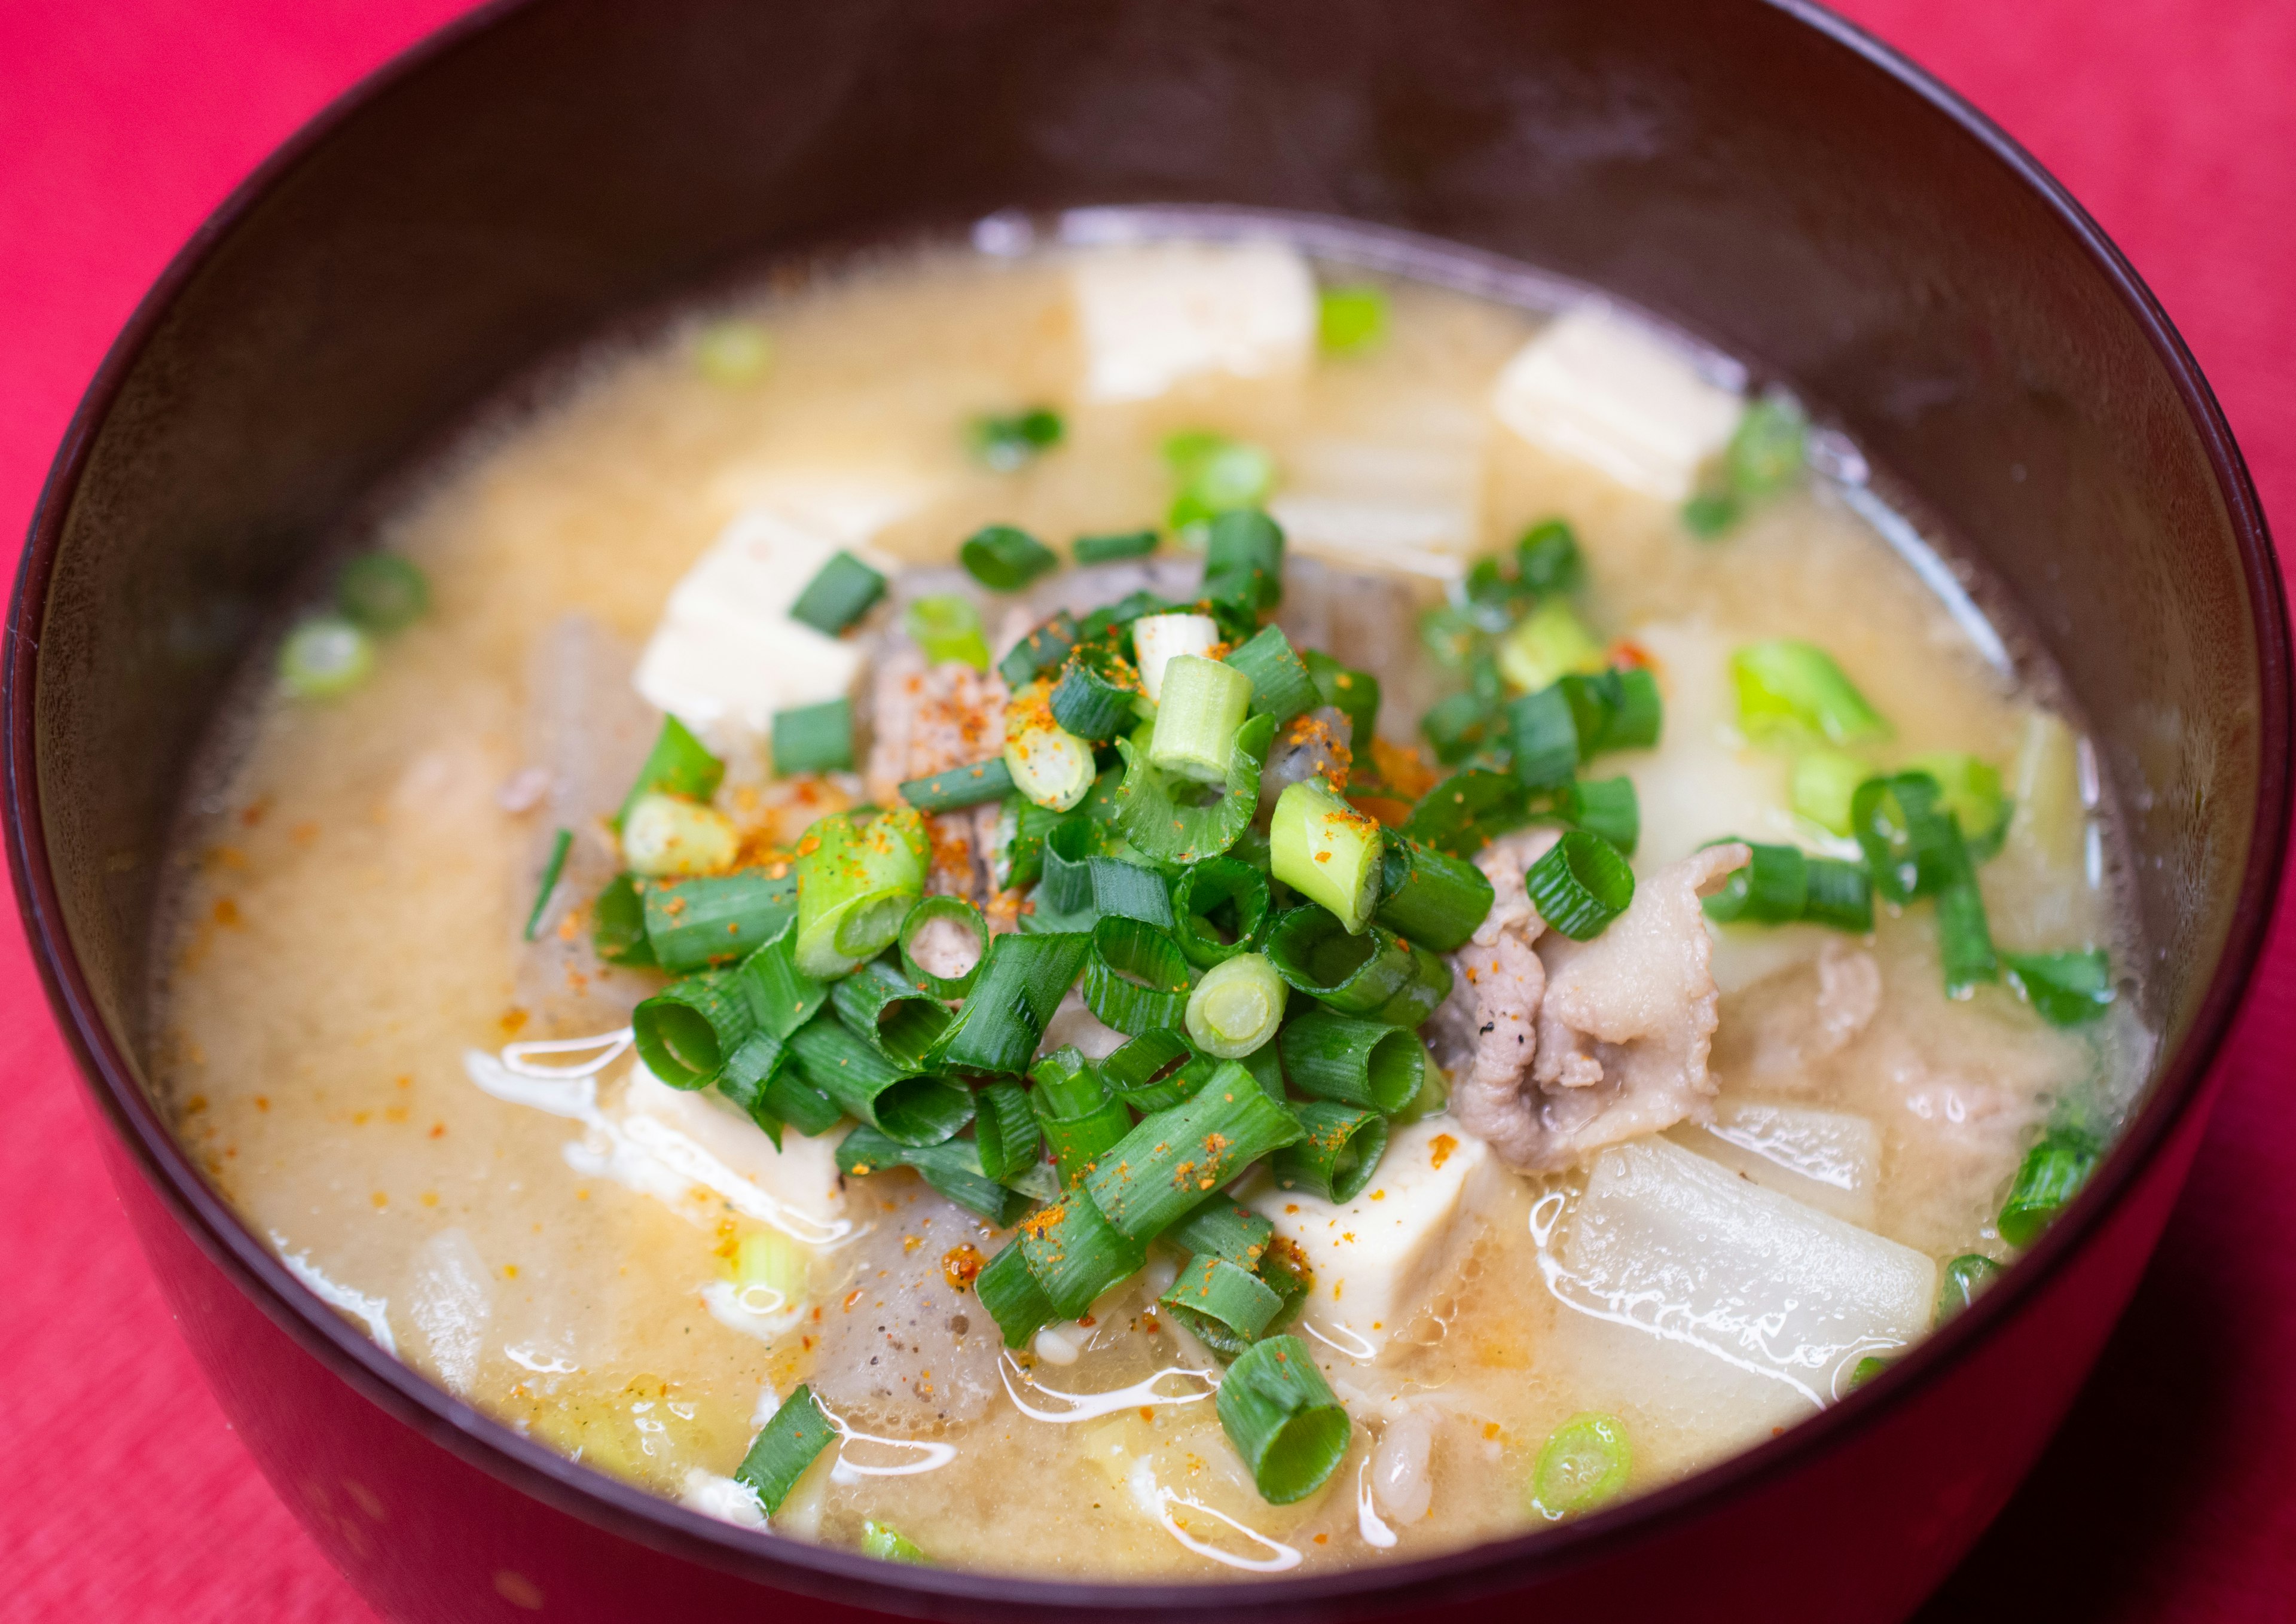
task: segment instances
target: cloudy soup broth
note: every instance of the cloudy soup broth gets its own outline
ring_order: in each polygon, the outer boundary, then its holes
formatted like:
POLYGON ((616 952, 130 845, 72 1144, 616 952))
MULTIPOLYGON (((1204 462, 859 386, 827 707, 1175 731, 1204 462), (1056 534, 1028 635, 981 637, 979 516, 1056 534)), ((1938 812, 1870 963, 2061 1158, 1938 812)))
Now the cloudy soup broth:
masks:
POLYGON ((1543 1528, 1675 1480, 1838 1402, 1991 1283, 2075 1193, 2132 1100, 2147 1060, 2085 742, 1937 559, 1866 487, 1856 452, 1734 366, 1595 299, 1538 308, 1322 261, 1273 239, 914 252, 799 277, 584 357, 541 404, 490 420, 396 508, 253 675, 183 827, 155 1013, 160 1092, 207 1172, 301 1280, 386 1349, 525 1435, 733 1524, 900 1561, 1078 1579, 1221 1579, 1390 1562, 1543 1528))

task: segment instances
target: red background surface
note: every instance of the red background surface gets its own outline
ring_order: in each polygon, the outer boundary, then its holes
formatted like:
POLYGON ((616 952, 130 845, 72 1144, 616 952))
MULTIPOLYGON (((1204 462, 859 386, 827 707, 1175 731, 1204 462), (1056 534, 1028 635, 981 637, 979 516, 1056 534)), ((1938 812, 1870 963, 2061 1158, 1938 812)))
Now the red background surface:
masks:
MULTIPOLYGON (((2007 1514, 1923 1619, 2285 1620, 2296 1614, 2296 1116, 2283 1055, 2296 1035, 2296 931, 2284 906, 2266 968, 2224 1064, 2226 1093, 2158 1259, 2067 1427, 2007 1514)), ((0 926, 0 1070, 10 1107, 0 1158, 0 1618, 126 1620, 369 1620, 370 1614, 303 1537, 234 1441, 178 1340, 97 1161, 90 1124, 17 931, 0 926)), ((465 7, 451 0, 0 0, 0 536, 20 538, 74 402, 135 302, 199 221, 270 149, 362 74, 465 7)), ((2296 527, 2296 3, 2287 0, 1857 0, 1844 9, 1972 97, 2065 180, 2148 277, 2216 384, 2271 513, 2296 527)), ((1792 1618, 1791 1557, 1781 1557, 1780 1616, 1792 1618)))

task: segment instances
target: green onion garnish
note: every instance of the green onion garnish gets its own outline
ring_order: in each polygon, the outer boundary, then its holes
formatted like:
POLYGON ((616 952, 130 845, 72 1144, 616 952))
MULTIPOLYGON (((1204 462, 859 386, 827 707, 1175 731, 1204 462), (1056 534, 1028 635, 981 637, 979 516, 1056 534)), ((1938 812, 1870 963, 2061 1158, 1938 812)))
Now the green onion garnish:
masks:
POLYGON ((1517 575, 1524 586, 1539 595, 1573 591, 1583 584, 1585 572, 1582 556, 1573 528, 1566 519, 1550 518, 1529 527, 1516 542, 1517 575))
POLYGON ((1954 824, 1954 846, 1961 873, 1936 896, 1935 904, 1942 964, 1948 995, 1960 998, 1977 984, 1998 981, 2001 965, 1993 944, 1983 899, 1954 824))
POLYGON ((2009 1195, 1998 1217, 1997 1230, 2003 1239, 2019 1247, 2029 1246, 2078 1194, 2100 1160, 2102 1152, 2095 1140, 2079 1131, 2054 1129, 2027 1152, 2019 1168, 2009 1195))
POLYGON ((1275 1032, 1282 1021, 1288 989, 1267 960, 1260 955, 1247 953, 1223 960, 1206 972, 1187 1000, 1185 1019, 1188 1037, 1201 1051, 1223 1059, 1239 1059, 1262 1046, 1275 1032))
POLYGON ((632 874, 652 879, 716 874, 731 867, 737 856, 741 837, 731 820, 710 807, 668 793, 650 793, 631 803, 620 824, 620 843, 624 864, 632 874))
POLYGON ((759 1431, 734 1475, 755 1492, 768 1516, 777 1512, 803 1473, 838 1435, 807 1386, 800 1383, 780 1406, 759 1431))
POLYGON ((963 663, 986 672, 989 666, 989 654, 978 610, 970 599, 954 594, 925 596, 911 602, 904 616, 904 629, 931 665, 951 662, 963 663))
POLYGON ((1279 726, 1317 705, 1319 693, 1305 663, 1301 660, 1281 629, 1270 624, 1225 657, 1225 663, 1244 673, 1251 683, 1250 711, 1270 715, 1279 726))
POLYGON ((1021 1222, 1019 1243, 1029 1269, 1057 1318, 1072 1319, 1080 1316, 1103 1292, 1138 1270, 1145 1261, 1144 1243, 1119 1230, 1105 1217, 1091 1194, 1090 1179, 1084 1185, 1070 1190, 1058 1203, 1044 1209, 1021 1222))
POLYGON ((1043 1138, 1028 1092, 1013 1081, 999 1079, 986 1083, 974 1091, 976 1148, 984 1175, 1001 1183, 1009 1183, 1038 1163, 1043 1138))
POLYGON ((1083 971, 1082 991, 1086 1005, 1103 1023, 1129 1035, 1180 1025, 1187 1007, 1191 974, 1186 957, 1168 934, 1136 918, 1107 915, 1097 920, 1091 932, 1091 949, 1083 971))
POLYGON ((772 344, 768 332, 756 322, 728 318, 709 324, 695 333, 692 345, 692 357, 697 372, 710 382, 728 388, 748 384, 763 376, 771 362, 772 344))
POLYGON ((679 980, 637 1005, 631 1016, 635 1046, 646 1068, 661 1082, 679 1089, 696 1090, 708 1086, 757 1028, 756 1013, 734 971, 712 971, 679 980))
POLYGON ((1873 888, 1869 874, 1864 865, 1824 857, 1808 857, 1806 862, 1808 886, 1802 915, 1804 921, 1855 934, 1864 934, 1874 928, 1873 888))
POLYGON ((1082 817, 1074 817, 1053 829, 1046 837, 1042 858, 1043 876, 1037 890, 1037 901, 1062 915, 1073 915, 1090 907, 1093 897, 1092 856, 1098 845, 1098 834, 1092 823, 1082 817))
POLYGON ((1423 713, 1419 726, 1439 761, 1452 766, 1470 756, 1491 741, 1499 713, 1483 696, 1472 691, 1447 695, 1423 713))
POLYGON ((1250 1471, 1262 1498, 1274 1505, 1291 1505, 1316 1492, 1337 1468, 1348 1450, 1351 1431, 1349 1417, 1316 1366, 1308 1345, 1296 1336, 1282 1334, 1256 1343, 1235 1360, 1222 1381, 1215 1402, 1225 1431, 1250 1471))
POLYGON ((1367 751, 1374 736, 1382 698, 1382 686, 1376 676, 1348 666, 1320 650, 1309 649, 1301 657, 1316 685, 1320 702, 1340 709, 1350 721, 1349 745, 1352 751, 1367 751))
POLYGON ((1424 1052, 1416 1036, 1407 1028, 1316 1010, 1296 1018, 1284 1028, 1280 1040, 1285 1074, 1293 1087, 1305 1094, 1388 1113, 1401 1110, 1417 1095, 1423 1082, 1424 1052))
POLYGON ((1177 655, 1165 667, 1159 705, 1149 746, 1149 759, 1159 770, 1202 783, 1220 783, 1226 778, 1236 735, 1246 717, 1253 693, 1251 679, 1234 667, 1200 656, 1177 655))
POLYGON ((921 1549, 894 1529, 873 1521, 864 1521, 862 1538, 859 1547, 863 1554, 882 1560, 913 1565, 931 1565, 930 1560, 921 1549))
POLYGON ((1326 354, 1341 357, 1359 356, 1377 348, 1386 338, 1389 318, 1389 299, 1386 291, 1374 284, 1358 284, 1320 289, 1318 295, 1318 338, 1320 349, 1326 354))
POLYGON ((800 970, 796 964, 797 928, 793 913, 775 928, 770 937, 739 964, 738 973, 759 1028, 784 1041, 815 1017, 827 999, 829 985, 800 970))
POLYGON ((1011 689, 1019 690, 1037 676, 1057 670, 1078 641, 1078 623, 1069 611, 1063 609, 1024 636, 999 663, 998 669, 1011 689))
POLYGON ((1174 936, 1192 964, 1205 970, 1255 948, 1270 908, 1269 875, 1251 865, 1227 856, 1198 861, 1184 870, 1173 884, 1168 897, 1175 915, 1174 936))
POLYGON ((1789 807, 1796 816, 1833 834, 1847 836, 1854 833, 1852 802, 1858 786, 1874 775, 1871 767, 1855 756, 1830 750, 1816 750, 1799 755, 1793 763, 1789 787, 1789 807))
POLYGON ((924 777, 903 782, 898 790, 902 800, 923 815, 934 815, 1003 799, 1013 793, 1014 786, 1007 762, 999 755, 924 777))
POLYGON ((1162 932, 1170 932, 1175 923, 1165 878, 1153 869, 1112 857, 1095 856, 1086 859, 1095 912, 1101 916, 1116 916, 1141 922, 1162 932))
POLYGON ((770 753, 773 770, 779 776, 851 769, 854 766, 853 731, 849 700, 843 697, 816 704, 777 710, 772 718, 770 753))
POLYGON ((1013 525, 990 524, 976 531, 959 546, 959 560, 965 571, 987 589, 1002 593, 1018 592, 1060 565, 1056 555, 1034 537, 1013 525))
POLYGON ((724 766, 676 717, 665 715, 659 734, 614 820, 618 830, 641 799, 651 794, 667 794, 684 798, 697 803, 709 802, 724 776, 724 766))
POLYGON ((1513 775, 1469 767, 1436 783, 1415 803, 1402 833, 1435 849, 1456 857, 1469 857, 1492 840, 1529 823, 1531 814, 1524 786, 1513 775))
POLYGON ((922 890, 928 852, 922 818, 914 809, 904 808, 857 825, 849 815, 833 815, 816 820, 800 843, 796 872, 799 883, 797 965, 810 975, 825 979, 842 975, 891 945, 922 890))
POLYGON ((1549 597, 1497 642, 1496 654, 1500 672, 1517 688, 1527 691, 1542 690, 1570 673, 1591 674, 1604 669, 1606 657, 1602 647, 1564 598, 1549 597))
POLYGON ((539 879, 537 895, 524 928, 523 939, 531 942, 535 939, 550 900, 556 888, 573 840, 572 831, 560 827, 555 833, 551 849, 539 879))
POLYGON ((1891 1358, 1876 1356, 1866 1356, 1858 1359, 1849 1374, 1847 1387, 1853 1391, 1887 1371, 1896 1362, 1891 1358))
POLYGON ((1179 1032, 1166 1028, 1136 1036, 1103 1059, 1095 1067, 1110 1092, 1121 1098, 1128 1107, 1144 1114, 1170 1108, 1191 1095, 1217 1065, 1200 1057, 1179 1032))
POLYGON ((1237 605, 1247 612, 1272 610, 1281 600, 1285 538, 1275 521, 1256 508, 1238 504, 1235 511, 1220 513, 1211 520, 1207 533, 1205 573, 1201 589, 1204 598, 1237 605))
POLYGON ((1082 971, 1091 944, 1086 935, 1004 933, 992 938, 977 972, 975 982, 941 1044, 938 1063, 969 1074, 1016 1076, 1024 1071, 1056 1006, 1082 971))
POLYGON ((1380 923, 1438 952, 1452 952, 1464 944, 1484 920, 1494 900, 1493 887, 1476 866, 1395 833, 1384 834, 1379 906, 1375 916, 1380 923))
MULTIPOLYGON (((1300 1142, 1274 1153, 1269 1165, 1279 1188, 1304 1190, 1322 1200, 1342 1203, 1354 1200, 1370 1183, 1387 1145, 1388 1119, 1375 1111, 1326 1100, 1314 1100, 1294 1107, 1304 1131, 1300 1142)), ((1416 1093, 1420 1079, 1414 1075, 1412 1093, 1416 1093)))
POLYGON ((874 1128, 902 1146, 930 1146, 948 1139, 972 1120, 973 1106, 968 1090, 940 1077, 919 1075, 915 1067, 891 1060, 839 1021, 819 1015, 794 1033, 789 1040, 793 1062, 803 1076, 858 1120, 874 1128))
POLYGON ((1311 778, 1288 785, 1278 798, 1270 824, 1272 875, 1331 911, 1351 934, 1366 929, 1381 894, 1383 841, 1380 824, 1311 778))
POLYGON ((1746 407, 1725 450, 1725 463, 1731 489, 1743 498, 1759 498, 1778 493, 1800 477, 1805 463, 1808 422, 1800 407, 1789 398, 1774 395, 1762 398, 1746 407))
POLYGON ((966 435, 974 457, 992 471, 1002 472, 1014 472, 1061 444, 1065 431, 1061 414, 1048 407, 1039 407, 1008 414, 985 414, 972 420, 966 435))
POLYGON ((1581 761, 1594 753, 1583 743, 1578 718, 1564 686, 1559 682, 1512 701, 1506 712, 1514 775, 1523 785, 1535 790, 1554 789, 1569 783, 1581 761))
POLYGON ((1561 793, 1555 811, 1568 823, 1609 841, 1631 857, 1639 841, 1639 801, 1633 779, 1622 775, 1608 780, 1578 780, 1561 793))
POLYGON ((1805 641, 1782 639, 1748 644, 1734 652, 1730 667, 1736 699, 1738 726, 1746 737, 1759 743, 1849 745, 1886 737, 1890 729, 1826 652, 1805 641))
POLYGON ((1250 1269, 1218 1256, 1200 1254, 1193 1257, 1160 1300, 1165 1305, 1181 1311, 1183 1321, 1193 1328, 1199 1317, 1218 1323, 1247 1342, 1259 1336, 1282 1311, 1284 1300, 1250 1269))
POLYGON ((1188 431, 1169 437, 1163 446, 1164 455, 1176 481, 1177 493, 1167 517, 1168 527, 1176 532, 1202 524, 1228 511, 1251 508, 1265 501, 1274 488, 1276 471, 1272 458, 1262 448, 1210 431, 1188 431))
POLYGON ((1062 667, 1047 701, 1054 717, 1062 728, 1080 738, 1103 742, 1130 727, 1137 720, 1133 699, 1140 690, 1140 678, 1131 665, 1106 644, 1080 646, 1062 667))
POLYGON ((1422 647, 1440 669, 1464 675, 1482 645, 1483 631, 1472 612, 1447 603, 1423 611, 1417 625, 1422 647))
POLYGON ((1016 789, 1038 806, 1062 812, 1077 805, 1090 790, 1095 780, 1092 745, 1060 726, 1048 703, 1054 685, 1041 676, 1014 695, 1007 706, 1004 759, 1016 789))
POLYGON ((1285 982, 1335 1012, 1396 1026, 1418 1027, 1451 991, 1452 975, 1446 960, 1375 923, 1361 935, 1349 934, 1330 911, 1310 903, 1290 909, 1274 922, 1264 951, 1285 982))
POLYGON ((1958 879, 1966 861, 1956 822, 1941 804, 1936 781, 1924 773, 1870 778, 1859 786, 1852 799, 1852 825, 1877 890, 1886 900, 1901 905, 1923 897, 1934 896, 1958 879))
POLYGON ((603 887, 594 906, 592 940, 596 954, 606 962, 630 967, 652 967, 657 962, 648 939, 644 905, 638 878, 626 872, 618 874, 603 887))
POLYGON ((797 597, 790 611, 791 618, 830 636, 837 636, 857 620, 884 595, 886 578, 849 552, 840 551, 824 563, 797 597))
POLYGON ((992 882, 996 890, 1024 889, 1035 883, 1041 875, 1046 836, 1069 816, 1064 810, 1041 807, 1017 792, 1006 799, 996 824, 990 848, 992 882))
MULTIPOLYGON (((1808 862, 1801 849, 1787 845, 1745 842, 1752 855, 1748 864, 1730 874, 1718 890, 1702 901, 1706 916, 1718 923, 1779 923, 1799 922, 1803 916, 1808 895, 1808 862)), ((1727 836, 1706 844, 1722 844, 1737 837, 1727 836)))
POLYGON ((430 601, 429 583, 422 570, 401 555, 386 552, 363 554, 346 564, 337 579, 335 597, 341 615, 369 632, 384 636, 402 629, 427 612, 430 601))
POLYGON ((1098 1159, 1123 1138, 1132 1127, 1132 1118, 1121 1101, 1113 1096, 1103 1078, 1071 1045, 1037 1059, 1029 1074, 1035 1087, 1029 1097, 1043 1138, 1055 1162, 1062 1189, 1073 1188, 1096 1165, 1098 1159))
POLYGON ((1964 752, 1934 752, 1913 758, 1899 771, 1926 773, 1939 784, 1939 804, 1956 816, 1972 863, 1983 861, 1997 853, 2006 833, 2014 806, 2003 791, 1999 770, 1964 752))
POLYGON ((352 621, 337 616, 324 615, 308 618, 296 626, 282 644, 277 660, 282 685, 293 697, 307 699, 331 699, 349 692, 365 679, 373 668, 373 644, 368 634, 352 621))
MULTIPOLYGON (((775 1084, 789 1072, 787 1045, 769 1031, 753 1031, 730 1055, 709 1085, 721 1095, 742 1109, 768 1136, 777 1151, 782 1147, 782 1131, 785 1120, 775 1108, 775 1084)), ((832 1106, 829 1113, 832 1120, 841 1120, 842 1113, 832 1106)), ((800 1102, 800 1115, 808 1114, 800 1102)))
POLYGON ((1273 1232, 1272 1221, 1224 1195, 1215 1195, 1193 1210, 1166 1231, 1165 1239, 1195 1256, 1216 1256, 1246 1268, 1257 1269, 1273 1232))
POLYGON ((991 933, 979 908, 962 898, 944 895, 922 898, 904 922, 896 941, 901 964, 910 980, 940 999, 956 1000, 970 991, 978 975, 980 957, 985 955, 991 933), (942 976, 925 970, 915 956, 914 944, 919 933, 937 922, 947 922, 964 930, 972 939, 975 956, 971 966, 956 976, 942 976))
MULTIPOLYGON (((793 1066, 782 1066, 772 1073, 759 1098, 759 1108, 811 1138, 826 1133, 846 1120, 842 1109, 824 1092, 802 1077, 793 1066)), ((739 1053, 728 1067, 729 1074, 742 1058, 739 1053)))
POLYGON ((1941 1325, 1967 1308, 1981 1292, 1989 1287, 2003 1271, 1999 1262, 1982 1254, 1970 1253, 1955 1258, 1943 1268, 1934 1322, 1941 1325))
POLYGON ((1625 1424, 1615 1416, 1590 1412, 1571 1416, 1551 1434, 1541 1449, 1531 1480, 1530 1509, 1551 1521, 1589 1511, 1615 1497, 1625 1487, 1631 1471, 1631 1455, 1625 1424))
POLYGON ((943 1034, 952 1016, 937 996, 881 959, 832 984, 829 1000, 840 1021, 897 1066, 912 1070, 921 1070, 924 1057, 943 1034))
POLYGON ((1300 1127, 1290 1110, 1270 1099, 1242 1065, 1226 1061, 1194 1095, 1178 1105, 1146 1117, 1117 1145, 1103 1156, 1084 1186, 1113 1227, 1142 1242, 1153 1238, 1194 1209, 1202 1200, 1258 1159, 1298 1139, 1300 1127))
POLYGON ((1014 1223, 1029 1210, 1029 1197, 986 1176, 974 1141, 951 1138, 928 1145, 904 1145, 882 1131, 865 1126, 855 1128, 839 1144, 836 1160, 840 1173, 863 1177, 898 1165, 912 1168, 932 1187, 948 1199, 999 1227, 1014 1223))
POLYGON ((1568 831, 1525 874, 1525 890, 1542 917, 1555 929, 1575 940, 1589 940, 1598 936, 1630 906, 1636 887, 1633 874, 1624 857, 1607 841, 1579 830, 1568 831))
POLYGON ((772 939, 796 915, 798 882, 792 872, 775 879, 766 870, 750 869, 725 874, 648 883, 644 895, 644 923, 655 963, 673 973, 681 973, 743 958, 761 944, 772 939))
POLYGON ((1072 542, 1072 552, 1079 566, 1115 562, 1146 555, 1156 551, 1159 537, 1155 530, 1134 531, 1079 536, 1072 542))
POLYGON ((1029 1269, 1018 1239, 1000 1250, 972 1282, 975 1297, 996 1321, 1008 1347, 1024 1347, 1035 1332, 1055 1317, 1054 1310, 1029 1269))
POLYGON ((2013 987, 2047 1021, 2058 1026, 2070 1026, 2094 1020, 2115 1000, 2109 960, 2103 948, 2037 955, 2005 954, 2001 956, 2013 987))
POLYGON ((1183 805, 1177 797, 1189 786, 1172 784, 1130 738, 1115 742, 1126 767, 1117 796, 1119 825, 1125 839, 1152 862, 1189 864, 1226 852, 1250 829, 1257 806, 1260 776, 1274 731, 1273 718, 1255 716, 1234 731, 1226 760, 1224 794, 1207 806, 1183 805))

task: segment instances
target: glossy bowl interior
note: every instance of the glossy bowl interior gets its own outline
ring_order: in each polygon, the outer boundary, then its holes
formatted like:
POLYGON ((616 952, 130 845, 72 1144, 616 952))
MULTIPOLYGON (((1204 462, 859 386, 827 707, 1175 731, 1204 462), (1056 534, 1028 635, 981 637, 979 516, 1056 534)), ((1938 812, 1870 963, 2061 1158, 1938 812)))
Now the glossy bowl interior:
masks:
POLYGON ((1797 1589, 1813 1618, 1898 1618, 1939 1579, 1999 1506, 2068 1403, 2158 1234, 2207 1103, 2202 1074, 2259 944, 2286 826, 2287 646, 2278 583, 2252 493, 2208 390, 2161 312, 2092 223, 1997 133, 1921 75, 1815 9, 1751 0, 1452 0, 1439 8, 1375 0, 851 0, 832 6, 743 0, 554 0, 483 12, 366 86, 267 164, 192 243, 124 333, 74 424, 37 521, 8 627, 6 816, 20 904, 132 1213, 226 1407, 295 1511, 380 1607, 406 1618, 603 1618, 778 1601, 783 1616, 828 1616, 849 1605, 1003 1620, 1094 1610, 1337 1616, 1519 1592, 1628 1611, 1694 1596, 1704 1618, 1760 1617, 1775 1602, 1763 1530, 1810 1530, 1797 1589), (1529 266, 1610 290, 1790 382, 1956 545, 1981 591, 2005 595, 2069 681, 2122 823, 2162 1068, 2143 1113, 2077 1210, 1978 1308, 1822 1418, 1698 1478, 1552 1533, 1410 1564, 1269 1585, 1114 1588, 903 1570, 741 1533, 561 1461, 399 1368, 302 1289, 211 1193, 144 1096, 144 1004, 161 857, 195 748, 283 595, 392 478, 504 382, 582 335, 789 256, 961 231, 980 217, 1111 204, 1238 208, 1458 245, 1481 266, 1529 266))

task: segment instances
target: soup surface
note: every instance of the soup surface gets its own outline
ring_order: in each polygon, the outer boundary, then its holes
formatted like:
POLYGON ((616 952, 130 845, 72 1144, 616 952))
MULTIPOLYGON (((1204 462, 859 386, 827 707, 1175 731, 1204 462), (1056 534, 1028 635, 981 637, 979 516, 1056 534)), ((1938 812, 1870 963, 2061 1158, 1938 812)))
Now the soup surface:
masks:
POLYGON ((734 1521, 897 1558, 1073 1578, 1222 1578, 1390 1561, 1519 1532, 1675 1479, 1832 1404, 1988 1280, 2070 1194, 2141 1081, 2150 1044, 2112 980, 2121 947, 2086 748, 1937 560, 1866 487, 1856 454, 1738 373, 1593 302, 1558 315, 1323 264, 1260 241, 936 252, 844 268, 590 357, 548 404, 477 433, 374 538, 416 570, 363 565, 211 751, 211 787, 187 820, 156 1009, 160 1087, 212 1177, 314 1290, 440 1384, 586 1462, 734 1521), (1108 1170, 1138 1154, 1205 1206, 1184 1224, 1138 1218, 1108 1170), (797 1027, 757 990, 772 954, 800 989, 889 947, 797 1027), (980 948, 1039 977, 996 1010, 945 1001, 980 948), (980 762, 1019 787, 959 811, 909 781, 980 762), (1128 808, 1160 791, 1199 823, 1176 854, 1128 808), (1093 660, 1052 646, 1039 681, 1023 637, 1065 611, 1093 660), (1339 982, 1364 956, 1403 966, 1375 1008, 1339 982), (1204 1177, 1150 1143, 1171 1122, 1204 1131, 1204 1177), (1097 696, 1137 764, 1069 730, 1097 696), (706 999, 631 1012, 673 984, 751 1000, 734 1014, 706 999), (1188 788, 1190 733, 1226 799, 1188 788), (914 917, 918 887, 979 905, 914 917), (1266 1112, 1308 1136, 1264 1156, 1266 1112), (1280 535, 1280 602, 1251 575, 1280 535))

